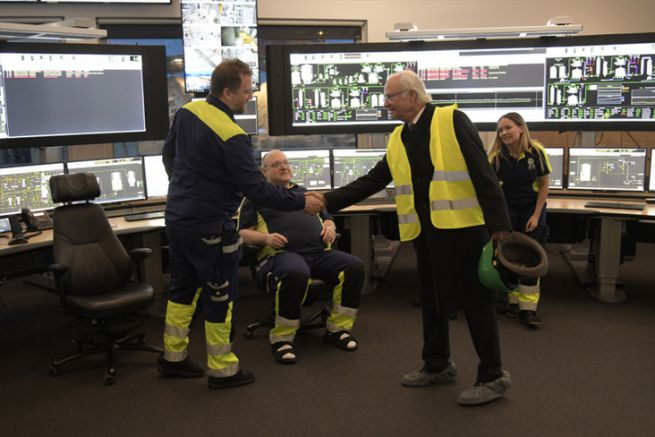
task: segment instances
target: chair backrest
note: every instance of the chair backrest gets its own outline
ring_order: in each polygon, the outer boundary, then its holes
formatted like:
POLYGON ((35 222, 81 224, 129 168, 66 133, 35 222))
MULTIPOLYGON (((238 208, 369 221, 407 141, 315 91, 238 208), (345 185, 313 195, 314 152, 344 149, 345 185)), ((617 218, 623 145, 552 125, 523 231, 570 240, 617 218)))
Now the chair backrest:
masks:
POLYGON ((101 294, 117 289, 129 281, 132 273, 132 267, 128 253, 114 233, 103 209, 100 205, 88 202, 101 193, 95 176, 89 173, 78 173, 53 176, 50 180, 51 195, 54 202, 68 202, 53 211, 53 230, 54 262, 69 267, 62 279, 62 284, 67 294, 80 296, 101 294), (87 201, 86 203, 70 204, 77 201, 87 201))

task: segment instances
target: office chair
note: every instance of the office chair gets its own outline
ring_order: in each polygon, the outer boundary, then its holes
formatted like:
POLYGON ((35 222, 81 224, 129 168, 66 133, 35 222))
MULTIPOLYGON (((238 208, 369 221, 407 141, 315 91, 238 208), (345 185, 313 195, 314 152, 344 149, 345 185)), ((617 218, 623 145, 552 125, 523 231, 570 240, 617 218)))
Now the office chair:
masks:
POLYGON ((65 204, 53 210, 53 229, 54 263, 48 268, 54 275, 63 310, 76 318, 73 324, 89 324, 96 328, 93 334, 74 339, 78 350, 53 362, 49 370, 51 376, 59 375, 61 366, 75 359, 103 352, 107 354, 107 372, 103 380, 106 385, 113 384, 116 376, 115 353, 118 349, 138 350, 162 353, 162 349, 146 343, 144 333, 128 334, 141 323, 135 316, 136 312, 147 308, 153 303, 154 289, 142 281, 142 274, 139 263, 152 253, 151 249, 145 248, 133 249, 129 255, 113 231, 102 207, 89 201, 100 195, 99 185, 94 175, 87 173, 56 175, 50 178, 50 189, 53 202, 65 204), (138 282, 132 281, 133 263, 136 267, 138 282))
MULTIPOLYGON (((305 316, 301 317, 300 326, 297 332, 299 334, 305 331, 322 328, 326 327, 326 322, 330 314, 332 295, 331 297, 332 288, 328 283, 316 278, 311 278, 311 282, 308 290, 306 299, 303 305, 303 309, 312 309, 311 313, 305 316)), ((258 280, 256 268, 257 267, 256 254, 261 247, 244 243, 243 247, 241 265, 246 265, 250 268, 252 276, 255 280, 259 289, 266 294, 272 297, 274 296, 276 285, 276 278, 269 272, 267 276, 258 280)), ((271 307, 266 315, 255 321, 247 325, 244 334, 244 338, 249 339, 253 338, 255 331, 261 328, 273 328, 275 324, 275 318, 274 303, 272 302, 271 307)))

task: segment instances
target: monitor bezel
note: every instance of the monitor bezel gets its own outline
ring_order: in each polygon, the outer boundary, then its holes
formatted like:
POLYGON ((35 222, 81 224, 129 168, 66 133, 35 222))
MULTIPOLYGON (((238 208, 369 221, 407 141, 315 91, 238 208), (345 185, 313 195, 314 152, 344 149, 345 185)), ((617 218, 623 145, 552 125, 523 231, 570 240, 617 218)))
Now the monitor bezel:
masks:
MULTIPOLYGON (((267 62, 269 135, 278 135, 344 133, 363 133, 390 132, 397 124, 380 123, 368 125, 324 126, 319 125, 292 126, 291 75, 290 55, 296 53, 347 53, 358 52, 448 50, 520 48, 542 48, 587 45, 646 43, 655 43, 655 33, 636 33, 634 34, 613 34, 561 37, 551 37, 508 39, 488 39, 449 41, 425 41, 341 44, 291 45, 269 45, 266 49, 267 62)), ((655 118, 648 121, 583 121, 563 122, 559 120, 530 122, 530 129, 534 131, 598 131, 621 130, 644 131, 655 130, 655 118)), ((497 123, 475 122, 475 126, 482 131, 494 131, 497 123)))
POLYGON ((145 131, 139 132, 129 132, 86 134, 75 134, 5 138, 0 138, 0 148, 42 147, 87 144, 152 140, 159 140, 164 139, 168 131, 168 97, 166 71, 166 56, 163 46, 95 44, 24 43, 0 42, 0 53, 45 53, 96 54, 128 54, 141 55, 143 59, 143 68, 142 72, 145 116, 145 131))

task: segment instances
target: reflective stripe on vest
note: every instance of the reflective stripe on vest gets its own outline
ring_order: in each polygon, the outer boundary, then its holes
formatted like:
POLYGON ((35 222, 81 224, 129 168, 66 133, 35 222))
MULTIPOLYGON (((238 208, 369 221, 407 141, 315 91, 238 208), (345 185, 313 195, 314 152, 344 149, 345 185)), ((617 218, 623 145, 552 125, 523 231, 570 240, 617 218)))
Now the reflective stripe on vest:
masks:
MULTIPOLYGON (((436 109, 431 121, 430 134, 430 156, 435 170, 430 184, 429 193, 432 223, 436 228, 449 229, 463 228, 484 224, 483 214, 463 156, 455 134, 453 116, 456 105, 436 109)), ((396 188, 396 204, 398 213, 400 237, 402 241, 412 240, 420 234, 420 224, 414 206, 413 189, 406 188, 411 186, 411 170, 404 145, 401 139, 402 126, 398 126, 391 134, 387 151, 388 162, 396 187, 402 187, 400 194, 396 188)))
POLYGON ((227 114, 215 106, 210 104, 205 101, 196 101, 187 103, 184 108, 190 111, 219 136, 222 141, 226 141, 235 136, 241 134, 246 135, 242 128, 235 123, 227 114))

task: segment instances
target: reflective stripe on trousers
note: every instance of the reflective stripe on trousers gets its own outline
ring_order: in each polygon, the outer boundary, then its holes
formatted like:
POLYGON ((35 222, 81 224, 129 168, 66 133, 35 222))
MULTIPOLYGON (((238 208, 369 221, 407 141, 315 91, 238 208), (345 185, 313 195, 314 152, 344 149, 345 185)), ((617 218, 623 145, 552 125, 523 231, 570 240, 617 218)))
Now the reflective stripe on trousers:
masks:
POLYGON ((514 304, 518 304, 520 310, 527 310, 536 311, 540 297, 540 286, 539 283, 531 286, 520 284, 518 290, 510 293, 508 297, 509 303, 514 304))
POLYGON ((326 329, 331 332, 335 332, 343 330, 350 332, 351 331, 357 316, 358 309, 345 307, 335 302, 333 302, 331 313, 326 323, 326 329))
POLYGON ((275 326, 270 330, 269 335, 269 340, 271 344, 283 341, 293 342, 296 334, 300 326, 300 320, 295 320, 287 319, 276 314, 275 321, 275 326))
POLYGON ((176 303, 169 300, 167 306, 163 339, 164 347, 164 359, 168 361, 175 362, 183 361, 187 355, 187 348, 189 341, 188 334, 190 330, 189 326, 196 308, 197 301, 203 289, 198 288, 191 304, 187 305, 176 303))
POLYGON ((205 327, 207 351, 207 365, 208 369, 207 374, 214 377, 228 377, 236 374, 239 370, 239 361, 236 355, 232 351, 232 345, 230 341, 230 337, 232 325, 232 316, 233 302, 230 302, 228 308, 225 322, 220 323, 216 323, 205 321, 205 327))

